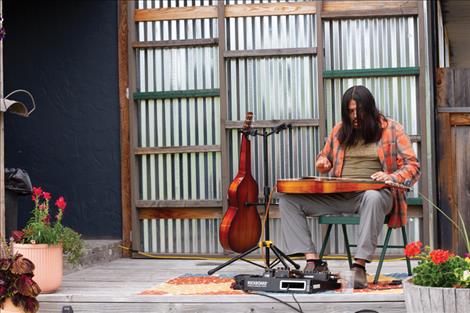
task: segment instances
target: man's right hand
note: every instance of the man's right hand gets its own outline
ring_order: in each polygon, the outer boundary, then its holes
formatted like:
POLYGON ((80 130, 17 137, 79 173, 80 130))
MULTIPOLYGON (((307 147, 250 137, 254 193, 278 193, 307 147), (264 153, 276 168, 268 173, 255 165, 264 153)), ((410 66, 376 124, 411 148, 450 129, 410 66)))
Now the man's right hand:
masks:
POLYGON ((321 173, 325 173, 329 171, 330 170, 332 166, 330 161, 327 158, 323 156, 319 156, 317 160, 315 165, 317 170, 321 173))

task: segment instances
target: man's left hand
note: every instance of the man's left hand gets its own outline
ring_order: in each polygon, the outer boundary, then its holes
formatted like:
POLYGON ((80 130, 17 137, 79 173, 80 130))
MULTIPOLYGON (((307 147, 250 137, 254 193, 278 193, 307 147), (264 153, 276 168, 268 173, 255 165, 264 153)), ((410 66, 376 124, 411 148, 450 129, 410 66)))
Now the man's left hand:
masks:
POLYGON ((390 175, 384 172, 380 171, 371 175, 371 178, 377 181, 381 181, 385 182, 388 181, 392 181, 392 179, 390 175))

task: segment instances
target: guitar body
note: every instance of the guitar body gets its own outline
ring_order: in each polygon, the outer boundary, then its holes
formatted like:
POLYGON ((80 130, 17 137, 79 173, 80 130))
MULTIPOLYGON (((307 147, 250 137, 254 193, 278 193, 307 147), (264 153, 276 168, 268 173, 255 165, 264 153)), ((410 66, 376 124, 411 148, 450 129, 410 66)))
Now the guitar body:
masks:
POLYGON ((228 208, 221 222, 219 233, 219 237, 221 244, 224 249, 233 251, 238 253, 242 253, 252 248, 258 244, 261 234, 261 220, 255 204, 258 202, 258 186, 251 173, 251 152, 250 143, 248 136, 249 126, 251 122, 252 115, 247 115, 247 119, 243 128, 242 143, 241 147, 239 171, 229 187, 228 192, 228 208))
POLYGON ((229 199, 237 199, 236 203, 229 203, 229 206, 222 220, 219 233, 221 244, 224 248, 238 253, 242 253, 257 245, 259 241, 261 233, 261 221, 256 206, 248 206, 242 205, 247 202, 252 203, 256 203, 258 199, 258 186, 251 175, 242 180, 236 178, 229 187, 229 199))

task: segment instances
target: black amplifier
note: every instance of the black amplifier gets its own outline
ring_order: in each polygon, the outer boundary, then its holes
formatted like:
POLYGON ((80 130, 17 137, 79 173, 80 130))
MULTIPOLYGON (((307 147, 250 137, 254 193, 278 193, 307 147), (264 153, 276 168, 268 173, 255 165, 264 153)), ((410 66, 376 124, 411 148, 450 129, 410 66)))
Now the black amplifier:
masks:
POLYGON ((314 293, 329 290, 339 289, 341 286, 338 282, 338 276, 329 272, 304 272, 296 270, 282 269, 267 269, 263 275, 253 275, 243 274, 235 276, 236 283, 234 289, 249 291, 280 292, 289 293, 314 293))

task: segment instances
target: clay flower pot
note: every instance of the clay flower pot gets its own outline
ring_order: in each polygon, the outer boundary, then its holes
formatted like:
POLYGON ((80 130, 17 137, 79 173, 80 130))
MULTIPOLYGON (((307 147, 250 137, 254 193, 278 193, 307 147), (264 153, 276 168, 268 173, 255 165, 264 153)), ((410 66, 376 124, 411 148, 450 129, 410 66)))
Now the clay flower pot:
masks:
POLYGON ((41 289, 41 293, 53 293, 60 287, 63 275, 63 258, 62 245, 32 244, 15 244, 13 246, 13 252, 18 252, 33 262, 35 266, 34 272, 34 279, 41 289))

